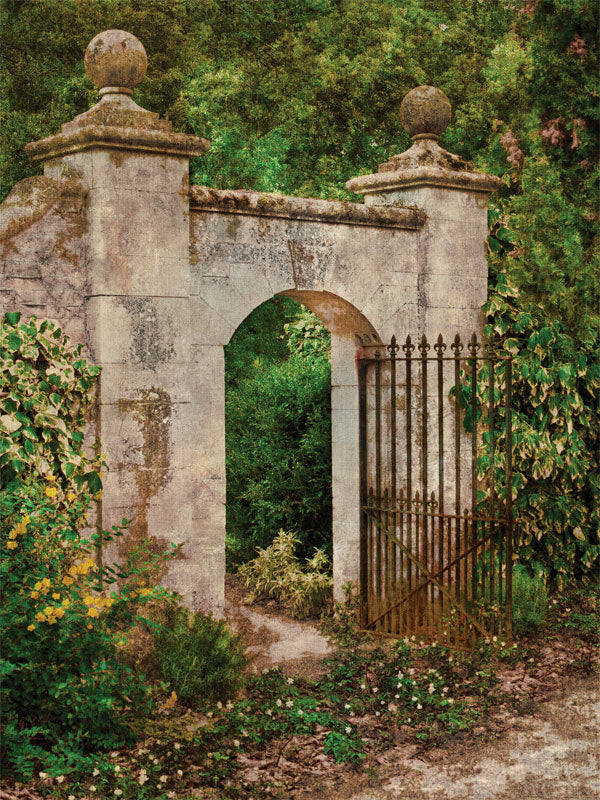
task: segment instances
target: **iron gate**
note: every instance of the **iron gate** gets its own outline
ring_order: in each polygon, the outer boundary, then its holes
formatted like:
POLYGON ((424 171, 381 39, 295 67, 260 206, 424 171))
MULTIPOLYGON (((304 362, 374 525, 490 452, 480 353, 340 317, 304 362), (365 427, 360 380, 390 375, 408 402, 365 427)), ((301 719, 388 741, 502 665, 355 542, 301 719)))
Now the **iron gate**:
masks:
POLYGON ((512 478, 511 403, 512 363, 510 357, 497 355, 489 344, 481 345, 474 334, 465 347, 457 335, 448 350, 440 334, 432 350, 424 335, 416 348, 409 335, 401 349, 394 337, 389 345, 359 359, 361 474, 361 600, 362 626, 369 631, 395 636, 416 635, 457 647, 469 647, 478 636, 511 636, 512 574, 512 493, 508 490, 512 478))

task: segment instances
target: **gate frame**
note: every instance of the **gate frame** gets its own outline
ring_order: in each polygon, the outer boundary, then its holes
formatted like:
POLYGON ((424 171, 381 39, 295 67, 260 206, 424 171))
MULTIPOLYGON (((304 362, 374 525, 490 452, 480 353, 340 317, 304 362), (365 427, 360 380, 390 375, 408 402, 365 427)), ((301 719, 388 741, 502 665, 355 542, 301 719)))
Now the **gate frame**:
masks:
MULTIPOLYGON (((440 333, 434 347, 436 356, 428 356, 430 346, 424 333, 418 346, 419 354, 413 357, 415 346, 408 335, 402 348, 404 355, 398 358, 399 345, 394 335, 382 355, 379 348, 373 353, 364 353, 358 358, 361 516, 360 527, 360 621, 362 629, 372 634, 395 637, 418 632, 414 630, 390 631, 392 617, 407 600, 423 591, 429 597, 437 587, 440 609, 445 596, 462 618, 465 630, 470 623, 467 646, 473 642, 473 630, 490 639, 496 626, 505 638, 512 638, 512 571, 514 522, 512 508, 512 355, 497 351, 493 342, 483 342, 483 354, 477 355, 481 347, 474 332, 467 344, 468 353, 462 353, 463 346, 458 332, 451 345, 453 355, 445 356, 446 346, 440 333), (428 440, 429 405, 427 391, 428 366, 437 364, 439 514, 436 510, 435 492, 428 493, 428 440), (488 396, 486 425, 489 436, 490 463, 483 478, 490 510, 486 515, 479 512, 477 461, 483 436, 479 439, 477 411, 482 408, 478 390, 481 380, 481 369, 488 364, 488 396), (444 408, 454 394, 455 514, 444 513, 444 408), (406 490, 397 491, 397 449, 398 443, 396 365, 399 361, 405 363, 405 385, 406 490), (387 481, 382 481, 381 414, 383 390, 381 383, 382 366, 388 364, 390 377, 390 468, 387 481), (467 604, 479 596, 485 601, 486 588, 492 602, 495 576, 495 556, 505 550, 503 578, 501 558, 498 569, 499 610, 489 631, 467 604), (505 413, 505 498, 498 504, 494 473, 496 449, 495 429, 496 411, 502 405, 505 413), (424 498, 412 494, 412 476, 413 398, 419 385, 421 390, 420 416, 421 442, 420 482, 424 498), (471 441, 471 508, 461 513, 461 438, 467 434, 471 441), (397 536, 397 521, 406 517, 409 525, 414 518, 417 539, 424 532, 425 559, 421 562, 397 536), (375 489, 369 485, 368 419, 375 414, 375 489), (409 563, 409 587, 396 594, 397 548, 409 563), (474 575, 479 548, 490 554, 490 576, 486 587, 485 570, 481 573, 481 595, 474 575), (385 568, 393 575, 382 580, 380 538, 375 567, 369 535, 376 530, 385 543, 385 568), (384 610, 379 606, 373 618, 368 618, 373 599, 369 590, 375 568, 378 572, 378 594, 385 597, 384 610), (504 403, 495 403, 496 365, 504 364, 504 403), (370 409, 368 399, 368 370, 375 364, 375 407, 370 409), (440 562, 429 569, 428 517, 431 521, 431 553, 434 559, 434 543, 438 544, 440 562), (471 394, 470 402, 458 402, 456 386, 469 386, 471 394), (443 362, 454 363, 454 380, 444 381, 443 362), (448 521, 448 551, 444 562, 442 524, 448 521), (465 427, 465 414, 470 406, 473 423, 470 433, 465 427), (416 385, 412 367, 414 361, 420 365, 420 383, 416 385), (452 553, 451 534, 454 521, 457 552, 452 553), (394 602, 384 594, 386 583, 394 591, 394 602), (453 567, 459 579, 452 591, 451 571, 453 567), (410 587, 413 562, 417 589, 410 587), (372 629, 383 621, 387 621, 387 630, 372 629), (495 554, 492 542, 497 536, 499 547, 495 554), (465 564, 463 584, 460 579, 462 560, 465 564), (443 586, 443 575, 448 570, 448 586, 443 586), (394 553, 391 562, 387 556, 391 544, 394 553), (385 515, 388 525, 383 523, 380 515, 385 515), (465 539, 460 546, 461 528, 465 539), (481 536, 476 533, 479 526, 483 532, 481 536)), ((426 601, 427 615, 435 619, 434 599, 426 601)))

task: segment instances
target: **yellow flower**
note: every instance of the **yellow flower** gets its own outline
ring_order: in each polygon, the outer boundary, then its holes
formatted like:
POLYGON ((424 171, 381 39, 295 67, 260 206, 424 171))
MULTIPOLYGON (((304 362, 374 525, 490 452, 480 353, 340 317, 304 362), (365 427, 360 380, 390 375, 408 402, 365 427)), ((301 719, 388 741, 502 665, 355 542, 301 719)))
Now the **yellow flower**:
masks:
POLYGON ((69 569, 69 575, 73 576, 73 577, 77 575, 78 573, 78 569, 76 565, 72 565, 69 569))
POLYGON ((53 609, 54 610, 52 606, 48 606, 43 609, 43 613, 47 616, 49 616, 53 613, 53 609))
POLYGON ((44 613, 42 612, 37 612, 35 616, 35 619, 40 622, 46 621, 45 620, 46 618, 44 613))
POLYGON ((65 613, 65 609, 62 607, 58 607, 54 609, 54 613, 56 617, 61 618, 63 617, 65 613))
POLYGON ((9 537, 10 540, 13 540, 17 538, 18 532, 14 527, 9 533, 8 537, 9 537))
POLYGON ((152 591, 152 589, 148 588, 143 588, 139 590, 139 595, 141 596, 145 596, 149 595, 152 591))
POLYGON ((71 601, 67 598, 65 598, 62 602, 62 606, 65 608, 69 608, 70 607, 71 601))
POLYGON ((92 630, 93 629, 93 625, 91 623, 87 625, 87 628, 88 630, 92 630))
POLYGON ((72 502, 72 501, 76 499, 76 494, 72 492, 69 492, 67 496, 68 501, 72 502))
POLYGON ((53 498, 57 495, 57 491, 58 491, 56 487, 48 487, 45 489, 45 493, 49 498, 53 498))
POLYGON ((44 477, 46 480, 51 481, 51 482, 56 480, 56 476, 54 475, 48 475, 44 477))
POLYGON ((34 588, 34 589, 38 591, 42 589, 42 583, 39 581, 35 583, 34 588))
POLYGON ((83 597, 83 601, 85 605, 89 606, 91 605, 95 602, 95 598, 92 595, 88 594, 83 597))
POLYGON ((8 541, 6 547, 11 550, 15 549, 18 547, 18 543, 15 541, 8 541))
POLYGON ((60 594, 55 592, 55 593, 52 594, 52 598, 55 600, 59 600, 60 598, 60 594))
POLYGON ((62 582, 65 586, 69 586, 73 584, 73 578, 67 575, 63 577, 62 582))
POLYGON ((98 617, 99 613, 98 609, 94 607, 90 607, 88 610, 88 616, 93 617, 98 617))
POLYGON ((51 583, 49 579, 47 578, 43 578, 41 582, 41 585, 44 587, 49 588, 51 583))
POLYGON ((27 628, 28 631, 32 631, 35 630, 35 626, 34 624, 30 624, 27 628))
POLYGON ((38 591, 33 591, 30 593, 30 597, 34 599, 35 599, 39 598, 40 594, 38 591))

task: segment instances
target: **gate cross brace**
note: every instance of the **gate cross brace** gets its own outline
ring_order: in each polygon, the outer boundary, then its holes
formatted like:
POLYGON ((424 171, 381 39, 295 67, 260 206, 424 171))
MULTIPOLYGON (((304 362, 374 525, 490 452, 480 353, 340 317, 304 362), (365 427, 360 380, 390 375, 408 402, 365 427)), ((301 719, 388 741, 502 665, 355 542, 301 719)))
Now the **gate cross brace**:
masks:
MULTIPOLYGON (((405 554, 428 579, 425 585, 430 582, 434 584, 465 616, 480 633, 487 638, 490 635, 476 619, 458 600, 455 595, 438 581, 436 575, 432 575, 422 563, 390 532, 388 528, 371 513, 367 511, 367 517, 371 519, 380 530, 399 547, 401 551, 405 554)), ((376 622, 393 609, 390 608, 374 621, 368 624, 376 622)))

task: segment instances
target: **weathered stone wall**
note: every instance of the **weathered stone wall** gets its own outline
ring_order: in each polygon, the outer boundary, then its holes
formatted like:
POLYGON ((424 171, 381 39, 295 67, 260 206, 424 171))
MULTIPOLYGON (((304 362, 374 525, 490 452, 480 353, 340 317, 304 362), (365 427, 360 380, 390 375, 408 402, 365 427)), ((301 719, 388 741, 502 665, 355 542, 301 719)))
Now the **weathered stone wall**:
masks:
POLYGON ((86 341, 85 299, 86 291, 86 236, 88 228, 87 203, 87 187, 74 180, 59 181, 42 175, 19 182, 0 207, 0 309, 20 309, 25 313, 58 320, 74 341, 86 341))

